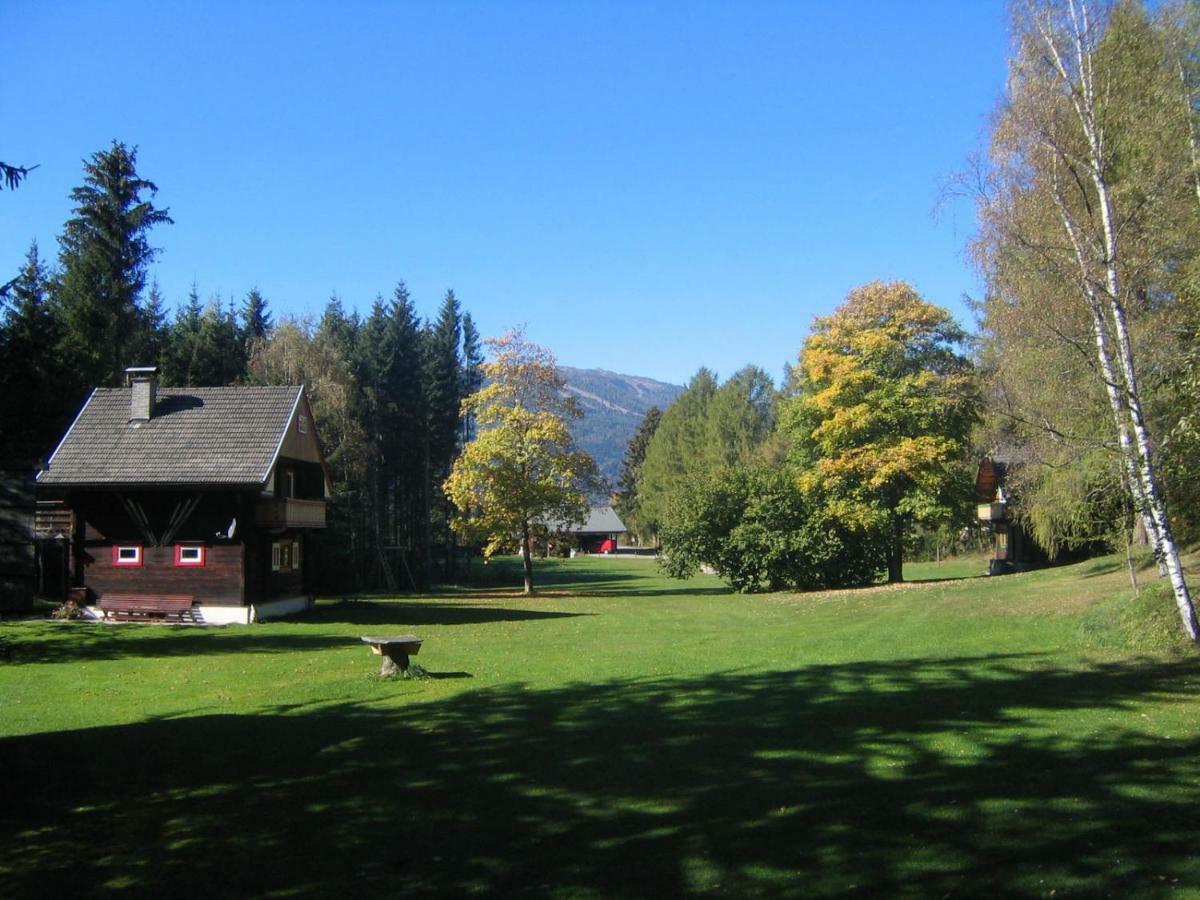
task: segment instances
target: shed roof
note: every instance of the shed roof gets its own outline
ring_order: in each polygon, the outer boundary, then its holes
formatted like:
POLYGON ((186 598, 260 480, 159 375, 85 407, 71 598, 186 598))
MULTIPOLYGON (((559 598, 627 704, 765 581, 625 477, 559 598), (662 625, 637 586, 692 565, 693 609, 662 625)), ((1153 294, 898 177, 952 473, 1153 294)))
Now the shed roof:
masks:
POLYGON ((261 485, 266 481, 303 393, 303 386, 237 386, 194 388, 158 388, 152 419, 130 422, 131 388, 96 388, 37 479, 40 485, 81 486, 159 484, 261 485))
POLYGON ((611 506, 599 506, 590 508, 586 521, 581 525, 550 521, 546 523, 551 530, 574 534, 610 534, 625 533, 627 529, 611 506))

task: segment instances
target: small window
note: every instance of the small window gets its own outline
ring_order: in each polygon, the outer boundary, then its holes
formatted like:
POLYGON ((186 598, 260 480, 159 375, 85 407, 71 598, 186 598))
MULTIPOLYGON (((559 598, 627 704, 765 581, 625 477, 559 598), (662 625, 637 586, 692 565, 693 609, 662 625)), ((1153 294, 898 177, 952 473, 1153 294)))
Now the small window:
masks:
POLYGON ((175 566, 184 566, 201 567, 205 565, 205 547, 202 545, 181 545, 177 544, 175 547, 175 566))
POLYGON ((291 567, 296 570, 300 569, 301 565, 301 556, 300 551, 301 545, 299 541, 294 541, 291 546, 291 567))
POLYGON ((280 571, 282 560, 282 545, 278 543, 274 543, 272 546, 272 571, 280 571))
POLYGON ((300 434, 308 434, 308 418, 304 415, 300 415, 298 418, 298 430, 300 434))
POLYGON ((118 545, 113 547, 112 556, 112 562, 114 566, 119 566, 138 567, 142 566, 142 545, 118 545))
POLYGON ((283 496, 286 498, 296 498, 296 476, 294 470, 289 469, 285 471, 284 488, 284 492, 283 496))

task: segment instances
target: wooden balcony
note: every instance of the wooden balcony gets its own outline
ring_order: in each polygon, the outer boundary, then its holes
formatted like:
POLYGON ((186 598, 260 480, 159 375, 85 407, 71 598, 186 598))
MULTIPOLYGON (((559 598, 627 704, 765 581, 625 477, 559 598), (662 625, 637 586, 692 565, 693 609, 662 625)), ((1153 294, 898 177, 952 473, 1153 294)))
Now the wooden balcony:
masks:
POLYGON ((273 497, 259 499, 256 508, 256 524, 262 527, 273 528, 326 528, 326 502, 322 500, 305 500, 273 497))
POLYGON ((981 521, 1003 521, 1007 519, 1007 503, 997 503, 981 504, 977 506, 977 519, 981 521))
POLYGON ((72 509, 61 501, 38 501, 36 507, 34 518, 34 536, 39 539, 62 538, 70 538, 73 532, 74 518, 72 509))

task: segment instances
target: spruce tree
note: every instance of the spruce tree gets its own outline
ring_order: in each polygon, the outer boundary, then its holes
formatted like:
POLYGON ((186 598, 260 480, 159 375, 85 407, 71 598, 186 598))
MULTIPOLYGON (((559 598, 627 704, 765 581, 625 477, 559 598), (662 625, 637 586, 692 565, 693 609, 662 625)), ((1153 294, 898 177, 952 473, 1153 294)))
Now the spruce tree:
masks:
POLYGON ((200 335, 203 307, 199 298, 197 286, 193 283, 185 305, 177 309, 175 318, 168 330, 163 354, 162 379, 164 384, 181 386, 194 384, 193 375, 200 335))
POLYGON ((257 287, 253 287, 247 294, 243 302, 240 315, 239 335, 242 343, 247 349, 247 356, 253 344, 264 339, 272 328, 272 317, 269 311, 267 302, 257 287))
MULTIPOLYGON (((462 357, 463 365, 460 388, 464 398, 479 390, 483 383, 483 367, 484 359, 480 334, 469 312, 464 312, 462 318, 462 357)), ((465 444, 475 437, 475 426, 473 414, 464 414, 461 423, 461 443, 465 444)))
POLYGON ((143 194, 155 195, 157 186, 136 174, 137 150, 115 140, 108 150, 96 152, 84 165, 84 183, 70 193, 76 208, 59 239, 61 276, 57 288, 65 326, 63 349, 82 385, 116 385, 122 382, 124 368, 139 361, 130 357, 145 346, 147 327, 141 301, 148 266, 156 254, 147 237, 153 226, 172 222, 166 209, 159 210, 143 194))
POLYGON ((28 463, 48 454, 68 422, 77 398, 63 387, 64 372, 60 356, 52 351, 61 338, 61 323, 48 294, 49 276, 35 241, 29 249, 24 266, 10 288, 8 296, 9 305, 0 319, 0 457, 28 463))
POLYGON ((453 571, 454 540, 451 528, 452 507, 441 486, 448 475, 459 445, 460 425, 460 409, 464 396, 462 382, 463 363, 460 353, 462 342, 462 323, 460 306, 453 290, 447 290, 436 321, 427 324, 423 332, 425 409, 426 413, 426 494, 431 546, 433 534, 437 534, 444 550, 445 574, 449 577, 453 571))
POLYGON ((641 525, 648 534, 656 534, 671 513, 671 509, 687 483, 701 476, 706 471, 707 414, 718 385, 714 373, 702 367, 691 380, 685 389, 665 411, 646 452, 639 489, 639 507, 642 518, 641 525))
POLYGON ((651 406, 646 412, 637 430, 627 445, 619 478, 616 507, 626 526, 641 538, 648 536, 648 531, 643 527, 639 508, 638 495, 646 453, 650 443, 661 421, 662 412, 657 406, 651 406))
POLYGON ((424 440, 425 413, 422 386, 422 353, 420 327, 405 284, 399 283, 389 304, 377 297, 370 314, 359 331, 355 355, 356 370, 363 394, 363 417, 367 433, 379 451, 376 462, 369 472, 370 520, 375 570, 384 575, 383 587, 409 582, 412 587, 424 586, 427 554, 425 445, 424 440))

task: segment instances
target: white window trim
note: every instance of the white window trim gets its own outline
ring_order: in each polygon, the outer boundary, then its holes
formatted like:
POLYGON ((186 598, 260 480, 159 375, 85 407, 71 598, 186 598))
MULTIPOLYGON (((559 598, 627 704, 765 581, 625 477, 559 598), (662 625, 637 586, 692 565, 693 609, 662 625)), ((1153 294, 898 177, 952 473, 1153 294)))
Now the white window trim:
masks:
POLYGON ((143 563, 143 549, 141 545, 117 545, 113 547, 113 565, 120 567, 140 567, 143 563), (125 554, 128 550, 133 552, 132 557, 126 557, 125 554))
POLYGON ((206 563, 206 549, 204 545, 196 545, 176 544, 175 565, 181 567, 204 567, 206 563), (185 559, 184 554, 193 552, 197 555, 191 559, 185 559))

